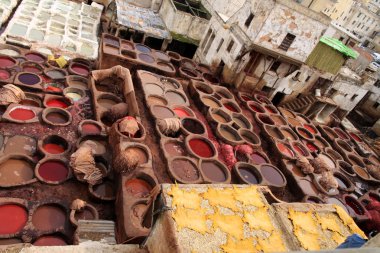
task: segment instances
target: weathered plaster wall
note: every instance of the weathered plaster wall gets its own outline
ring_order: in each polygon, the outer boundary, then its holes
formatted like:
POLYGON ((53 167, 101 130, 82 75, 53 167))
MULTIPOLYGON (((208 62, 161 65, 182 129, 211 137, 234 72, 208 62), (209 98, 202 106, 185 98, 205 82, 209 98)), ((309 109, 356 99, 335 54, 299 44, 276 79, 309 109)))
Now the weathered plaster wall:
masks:
POLYGON ((221 14, 226 17, 230 17, 238 11, 243 5, 246 1, 247 0, 232 0, 234 1, 228 0, 202 0, 202 3, 206 2, 205 6, 209 6, 216 12, 221 14))
POLYGON ((171 0, 162 0, 162 4, 161 8, 159 12, 169 30, 172 32, 186 36, 194 40, 200 41, 206 32, 209 21, 205 19, 197 17, 185 12, 178 11, 171 0))
POLYGON ((255 39, 254 42, 266 48, 288 56, 298 60, 304 62, 319 40, 320 37, 328 27, 326 25, 316 20, 312 19, 285 6, 277 4, 267 19, 264 25, 255 39), (278 48, 288 32, 296 36, 295 40, 287 51, 282 50, 278 48))

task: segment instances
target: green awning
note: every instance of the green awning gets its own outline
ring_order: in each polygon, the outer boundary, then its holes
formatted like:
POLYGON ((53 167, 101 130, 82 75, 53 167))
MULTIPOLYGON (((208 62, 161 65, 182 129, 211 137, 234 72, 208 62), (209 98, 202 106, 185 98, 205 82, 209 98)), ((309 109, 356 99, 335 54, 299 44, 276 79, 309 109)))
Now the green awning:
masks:
POLYGON ((340 52, 346 56, 356 59, 359 55, 360 54, 356 51, 350 48, 345 45, 339 40, 338 39, 324 36, 320 39, 320 42, 324 43, 331 47, 340 52))

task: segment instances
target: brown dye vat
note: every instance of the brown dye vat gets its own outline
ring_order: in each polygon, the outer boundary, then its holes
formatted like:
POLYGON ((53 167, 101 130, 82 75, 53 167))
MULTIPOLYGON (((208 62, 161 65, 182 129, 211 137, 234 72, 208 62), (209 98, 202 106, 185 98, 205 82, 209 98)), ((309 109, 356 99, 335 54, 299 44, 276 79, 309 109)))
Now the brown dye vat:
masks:
POLYGON ((21 159, 12 159, 14 158, 6 160, 3 164, 2 162, 0 165, 0 184, 1 186, 21 184, 28 181, 32 180, 34 177, 34 169, 31 163, 21 159))
POLYGON ((186 156, 186 153, 184 148, 182 142, 176 141, 167 141, 164 145, 164 150, 171 156, 186 156))
POLYGON ((300 155, 306 157, 310 155, 310 154, 306 147, 300 143, 297 142, 293 142, 292 145, 293 150, 295 151, 300 155))
POLYGON ((312 133, 311 133, 306 129, 302 127, 297 127, 296 129, 299 135, 305 139, 312 140, 310 139, 314 139, 314 137, 312 133))
POLYGON ((165 78, 161 78, 160 81, 163 86, 167 89, 179 89, 181 86, 178 82, 172 79, 165 78))
POLYGON ((355 155, 351 154, 350 155, 349 153, 348 158, 352 165, 356 165, 361 167, 365 167, 365 165, 363 161, 362 162, 361 158, 355 155))
POLYGON ((108 54, 117 55, 119 54, 119 50, 121 50, 117 47, 116 47, 109 45, 105 45, 104 49, 104 53, 108 54))
POLYGON ((298 139, 295 133, 289 128, 280 128, 281 133, 283 134, 286 139, 291 140, 298 140, 298 139))
POLYGON ((139 147, 128 147, 130 148, 126 148, 124 152, 126 155, 128 152, 129 156, 130 156, 137 158, 138 162, 137 165, 139 165, 146 164, 148 161, 148 155, 145 150, 139 147))
POLYGON ((253 132, 249 130, 245 129, 238 130, 240 135, 244 140, 250 144, 255 145, 260 145, 261 143, 261 141, 259 137, 253 132))
POLYGON ((279 113, 277 109, 272 105, 266 105, 265 108, 266 111, 271 114, 277 114, 279 113))
POLYGON ((113 186, 114 186, 114 183, 108 180, 105 181, 104 180, 101 184, 95 185, 93 186, 93 190, 94 194, 101 198, 106 199, 110 199, 114 198, 115 194, 113 186))
POLYGON ((365 214, 365 210, 364 209, 361 205, 356 199, 351 196, 345 196, 344 199, 345 203, 346 201, 346 206, 348 210, 351 215, 363 215, 365 214))
POLYGON ((214 161, 203 161, 201 164, 201 170, 205 176, 213 182, 224 182, 227 180, 226 169, 222 167, 222 165, 214 161))
POLYGON ((335 132, 341 139, 347 140, 351 139, 349 137, 342 129, 338 128, 335 128, 333 129, 335 132))
POLYGON ((260 114, 258 117, 261 122, 268 125, 275 125, 275 123, 273 119, 268 116, 264 114, 260 114))
POLYGON ((152 73, 146 72, 143 72, 139 73, 139 75, 141 79, 145 83, 160 83, 160 78, 154 74, 152 73))
POLYGON ((275 124, 276 125, 287 125, 287 123, 283 117, 282 116, 278 116, 275 115, 271 116, 271 118, 275 124))
POLYGON ((190 182, 199 180, 200 176, 199 172, 196 165, 191 162, 190 160, 184 159, 176 159, 172 161, 170 166, 173 173, 178 179, 184 182, 190 182))
POLYGON ((315 140, 312 142, 317 146, 318 146, 319 149, 322 150, 327 147, 328 147, 328 144, 323 141, 322 137, 318 136, 315 136, 315 140))
POLYGON ((369 180, 370 178, 370 176, 367 171, 363 168, 356 165, 355 166, 354 164, 353 169, 358 176, 365 180, 369 180))
POLYGON ((161 105, 166 106, 168 103, 168 101, 164 98, 160 96, 154 95, 149 95, 147 99, 147 102, 148 106, 159 105, 161 105))
POLYGON ((299 120, 292 118, 287 118, 287 120, 291 126, 292 125, 294 127, 298 127, 302 126, 302 124, 299 120))
POLYGON ((284 185, 286 182, 285 178, 281 172, 276 168, 274 166, 267 164, 265 164, 260 166, 260 171, 262 175, 271 185, 276 186, 284 186, 284 185))
POLYGON ((248 106, 253 112, 260 113, 265 113, 265 109, 258 103, 253 101, 249 101, 251 102, 248 102, 248 106))
POLYGON ((306 176, 299 167, 294 164, 291 164, 291 168, 290 169, 293 174, 293 175, 303 178, 306 176))
POLYGON ((334 150, 330 148, 328 148, 324 151, 329 155, 335 160, 343 160, 343 158, 339 153, 334 150))
POLYGON ((250 129, 250 124, 248 120, 241 114, 233 114, 232 119, 234 122, 235 123, 241 128, 248 129, 250 129))
POLYGON ((210 114, 210 117, 219 123, 227 123, 231 121, 232 119, 232 118, 227 112, 222 109, 212 109, 207 112, 210 114))
POLYGON ((169 103, 178 105, 186 103, 186 99, 185 98, 181 93, 174 91, 167 91, 165 94, 165 96, 167 99, 169 103))
POLYGON ((305 194, 306 195, 318 195, 319 193, 319 192, 313 183, 306 179, 301 179, 297 181, 299 186, 305 194))
POLYGON ((352 166, 348 163, 344 161, 338 161, 338 164, 341 171, 350 176, 355 176, 356 174, 352 166))
POLYGON ((111 109, 110 108, 118 103, 119 102, 108 98, 99 98, 97 101, 99 105, 107 109, 111 109))
POLYGON ((378 165, 380 164, 380 160, 374 155, 373 154, 368 157, 368 158, 373 164, 378 165))
POLYGON ((220 127, 220 134, 226 138, 227 139, 233 141, 240 141, 241 139, 236 131, 232 128, 226 125, 222 125, 224 126, 220 127))
POLYGON ((85 207, 83 210, 77 210, 75 213, 75 217, 74 215, 75 220, 94 220, 95 218, 95 216, 91 210, 85 207))
POLYGON ((294 158, 295 156, 294 152, 288 145, 284 143, 279 142, 277 143, 276 144, 276 145, 279 151, 284 155, 290 158, 294 158))
POLYGON ((182 119, 181 123, 184 129, 188 131, 189 133, 196 134, 203 134, 206 132, 205 128, 201 122, 195 119, 191 118, 185 118, 183 119, 182 119))
POLYGON ((146 94, 159 95, 163 95, 164 89, 159 85, 155 83, 148 83, 144 85, 144 90, 146 94))
POLYGON ((337 140, 336 142, 340 148, 341 147, 344 150, 348 152, 352 152, 353 150, 349 144, 345 141, 341 140, 337 140))
POLYGON ((44 204, 46 205, 39 206, 34 212, 32 216, 32 223, 36 229, 43 231, 48 231, 55 230, 60 228, 64 228, 66 223, 66 211, 61 207, 57 205, 51 204, 44 204))
POLYGON ((19 103, 19 104, 23 105, 28 106, 40 107, 42 105, 38 102, 30 99, 25 99, 23 100, 19 103))
POLYGON ((175 113, 167 107, 163 106, 161 106, 155 105, 157 106, 153 106, 151 110, 152 110, 152 114, 157 118, 162 119, 175 117, 175 113))
POLYGON ((226 123, 228 122, 226 118, 219 114, 215 113, 214 112, 213 117, 214 119, 221 123, 226 123))
MULTIPOLYGON (((288 110, 283 108, 279 108, 279 109, 283 115, 283 116, 293 119, 295 116, 292 112, 288 110)), ((288 120, 289 122, 289 119, 288 120)))
POLYGON ((309 121, 305 116, 298 114, 297 116, 296 114, 296 119, 300 121, 301 123, 306 124, 311 123, 309 121))
POLYGON ((201 100, 206 106, 213 108, 217 108, 221 107, 221 105, 215 98, 211 97, 202 97, 201 100))
POLYGON ((205 83, 201 82, 197 82, 193 84, 196 90, 206 94, 210 95, 214 92, 212 88, 213 87, 211 87, 205 83))
POLYGON ((270 136, 276 139, 280 139, 280 140, 284 139, 284 137, 280 131, 277 127, 267 126, 265 126, 265 129, 270 136))
POLYGON ((65 115, 59 112, 51 112, 47 114, 46 117, 47 120, 54 124, 64 124, 68 122, 69 120, 69 118, 65 115))
POLYGON ((32 156, 35 154, 36 150, 36 143, 35 139, 31 138, 31 137, 19 135, 14 135, 16 136, 9 137, 4 149, 4 154, 7 154, 18 153, 27 155, 32 156))
POLYGON ((66 77, 66 84, 71 87, 82 89, 88 89, 87 79, 80 76, 72 75, 66 77))
POLYGON ((333 129, 327 126, 323 126, 321 127, 327 136, 330 140, 334 140, 335 139, 340 137, 335 133, 333 129))

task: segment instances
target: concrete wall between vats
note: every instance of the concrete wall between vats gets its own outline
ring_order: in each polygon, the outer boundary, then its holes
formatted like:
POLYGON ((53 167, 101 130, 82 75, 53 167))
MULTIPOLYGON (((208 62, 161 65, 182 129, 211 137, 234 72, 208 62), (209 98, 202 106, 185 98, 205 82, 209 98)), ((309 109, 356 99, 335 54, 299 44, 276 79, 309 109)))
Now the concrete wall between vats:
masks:
POLYGON ((167 27, 170 31, 187 37, 193 40, 200 41, 206 32, 209 21, 205 19, 198 17, 182 11, 177 10, 172 0, 162 0, 162 4, 159 13, 163 19, 167 27))
POLYGON ((145 8, 156 10, 158 10, 157 6, 158 8, 163 0, 125 0, 125 2, 126 2, 133 5, 140 7, 145 8))

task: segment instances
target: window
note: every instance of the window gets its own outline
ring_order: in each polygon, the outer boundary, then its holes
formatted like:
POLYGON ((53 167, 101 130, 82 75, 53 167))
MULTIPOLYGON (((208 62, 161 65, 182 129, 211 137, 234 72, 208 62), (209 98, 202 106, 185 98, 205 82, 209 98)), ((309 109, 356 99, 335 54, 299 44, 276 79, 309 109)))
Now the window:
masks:
POLYGON ((231 50, 234 45, 234 41, 232 38, 228 45, 227 50, 227 52, 231 52, 231 50))
POLYGON ((212 29, 210 28, 207 33, 202 43, 201 48, 205 48, 204 47, 210 36, 212 31, 212 29))
POLYGON ((211 45, 213 42, 215 38, 215 34, 213 32, 211 36, 211 37, 208 42, 204 50, 203 54, 206 56, 211 46, 211 45))
POLYGON ((281 49, 285 51, 287 51, 291 45, 294 41, 296 37, 295 35, 288 33, 285 37, 280 46, 278 47, 281 49))
POLYGON ((356 16, 359 18, 360 17, 362 13, 360 13, 356 16))
POLYGON ((220 52, 219 51, 224 42, 224 39, 221 39, 217 49, 216 52, 220 52))
POLYGON ((351 97, 351 101, 355 100, 358 96, 359 95, 355 94, 351 97))
POLYGON ((353 25, 357 22, 355 21, 353 21, 352 24, 353 25))
POLYGON ((250 13, 247 19, 246 20, 244 25, 248 28, 251 24, 254 17, 254 14, 250 13))
POLYGON ((380 103, 376 102, 373 104, 373 108, 377 109, 380 104, 380 103))
POLYGON ((305 82, 308 82, 310 80, 311 76, 308 76, 305 80, 305 82))
POLYGON ((270 71, 276 72, 281 64, 281 62, 279 61, 274 61, 270 69, 270 71))
POLYGON ((340 37, 339 40, 339 41, 343 41, 344 39, 344 37, 340 37))

